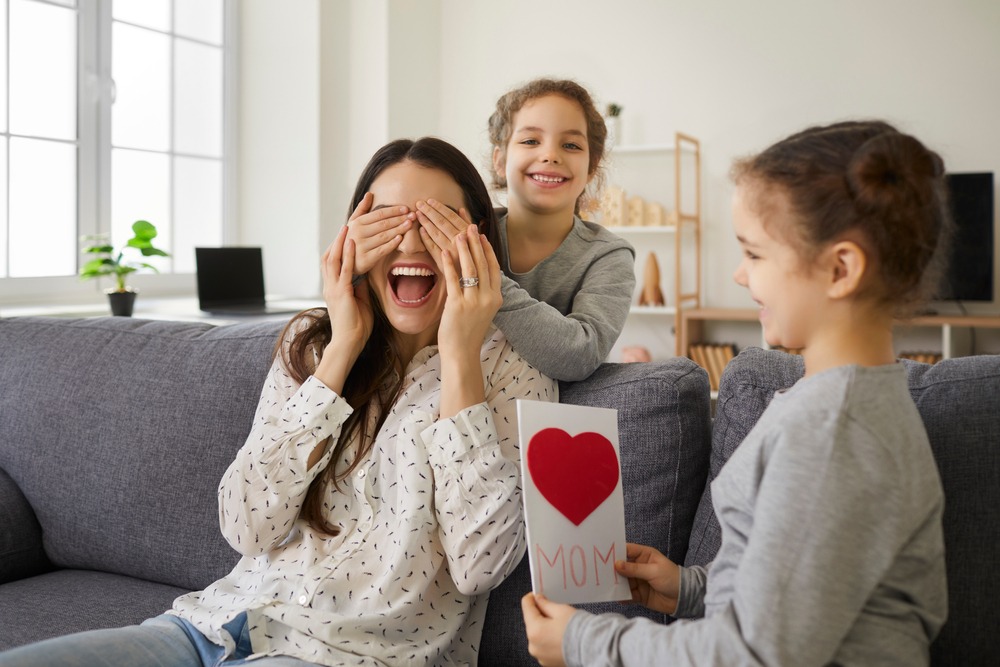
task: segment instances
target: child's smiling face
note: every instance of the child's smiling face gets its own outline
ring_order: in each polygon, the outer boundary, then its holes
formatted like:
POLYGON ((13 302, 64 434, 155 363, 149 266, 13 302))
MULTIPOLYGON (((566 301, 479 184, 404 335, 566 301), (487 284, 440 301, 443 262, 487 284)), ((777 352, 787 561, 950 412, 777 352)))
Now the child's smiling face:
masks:
POLYGON ((766 193, 766 206, 760 206, 760 194, 750 185, 739 185, 733 198, 733 225, 744 256, 734 275, 734 281, 748 289, 752 298, 760 307, 760 319, 766 341, 769 345, 790 348, 804 348, 823 321, 821 314, 827 299, 826 286, 820 273, 804 263, 800 251, 777 230, 791 230, 796 223, 787 196, 779 191, 766 193))
POLYGON ((519 206, 530 212, 540 214, 565 213, 572 216, 577 200, 585 189, 592 175, 588 170, 590 159, 586 120, 583 110, 578 103, 560 95, 551 94, 529 100, 514 114, 512 133, 505 152, 498 148, 494 150, 494 169, 505 174, 512 208, 519 206))

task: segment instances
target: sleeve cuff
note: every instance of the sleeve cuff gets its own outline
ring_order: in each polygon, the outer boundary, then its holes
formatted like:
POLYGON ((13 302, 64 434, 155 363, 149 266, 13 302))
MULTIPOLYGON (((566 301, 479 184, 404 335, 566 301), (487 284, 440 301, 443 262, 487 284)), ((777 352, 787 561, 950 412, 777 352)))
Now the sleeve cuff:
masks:
POLYGON ((679 566, 680 575, 678 604, 673 617, 678 618, 700 618, 705 615, 704 600, 707 577, 707 570, 702 566, 685 567, 679 566))
POLYGON ((563 635, 562 648, 564 661, 568 667, 582 667, 585 663, 580 646, 583 643, 579 640, 585 635, 587 623, 592 614, 583 610, 579 610, 571 616, 563 635))
POLYGON ((490 411, 486 402, 464 409, 453 417, 439 420, 421 432, 421 437, 425 444, 432 465, 436 468, 447 468, 452 462, 465 456, 471 451, 483 445, 496 442, 496 434, 491 422, 490 411))

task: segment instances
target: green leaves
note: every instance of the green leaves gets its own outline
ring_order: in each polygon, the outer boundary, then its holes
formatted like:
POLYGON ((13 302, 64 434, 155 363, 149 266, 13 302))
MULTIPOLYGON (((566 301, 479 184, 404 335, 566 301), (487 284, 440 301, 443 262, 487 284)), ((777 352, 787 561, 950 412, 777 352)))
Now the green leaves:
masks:
POLYGON ((168 253, 154 246, 152 241, 158 234, 154 224, 144 220, 139 220, 132 224, 133 235, 116 255, 114 247, 107 242, 107 236, 89 236, 81 239, 92 243, 83 248, 82 252, 97 257, 88 261, 81 267, 79 275, 81 279, 114 276, 119 290, 125 290, 124 277, 143 268, 158 272, 157 267, 146 262, 134 261, 125 261, 125 253, 128 248, 138 250, 142 257, 158 256, 169 257, 168 253))

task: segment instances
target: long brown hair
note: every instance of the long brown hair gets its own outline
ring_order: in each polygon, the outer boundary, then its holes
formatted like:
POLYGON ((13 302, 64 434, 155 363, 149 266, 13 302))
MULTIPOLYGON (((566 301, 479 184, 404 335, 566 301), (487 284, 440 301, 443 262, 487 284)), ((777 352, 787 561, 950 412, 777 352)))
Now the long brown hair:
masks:
MULTIPOLYGON (((328 520, 322 499, 329 484, 339 489, 339 482, 351 473, 367 456, 392 404, 401 391, 404 372, 394 330, 369 284, 366 280, 374 316, 373 330, 364 348, 345 381, 343 396, 354 410, 343 426, 329 463, 310 485, 300 514, 315 530, 335 536, 340 530, 328 520), (337 464, 353 443, 357 445, 349 466, 338 470, 337 464)), ((444 172, 453 178, 463 191, 465 207, 497 253, 501 252, 496 219, 487 188, 475 167, 461 151, 444 141, 431 136, 415 140, 401 139, 389 143, 375 153, 359 177, 347 215, 353 212, 378 176, 387 168, 405 161, 444 172)), ((331 341, 331 325, 328 311, 321 309, 300 313, 287 324, 274 349, 293 379, 301 384, 312 374, 325 348, 331 341)))
POLYGON ((734 181, 750 185, 755 207, 766 208, 774 194, 786 194, 795 215, 788 229, 775 230, 798 249, 801 259, 807 264, 823 246, 849 232, 858 233, 874 266, 876 279, 868 282, 866 289, 876 301, 893 307, 896 315, 904 318, 937 289, 953 227, 948 210, 943 160, 914 137, 903 133, 882 120, 840 122, 825 126, 811 127, 783 139, 757 155, 736 162, 733 169, 734 181))
MULTIPOLYGON (((539 78, 507 92, 497 100, 495 109, 488 120, 488 128, 491 145, 500 151, 506 161, 507 146, 513 131, 514 116, 528 101, 551 95, 557 95, 580 104, 586 123, 589 154, 588 174, 592 174, 593 178, 576 202, 575 212, 579 214, 582 205, 595 198, 602 186, 605 178, 603 164, 606 152, 607 128, 604 119, 586 88, 573 80, 561 79, 539 78)), ((492 183, 495 188, 502 190, 507 188, 506 174, 497 173, 491 165, 492 183)))

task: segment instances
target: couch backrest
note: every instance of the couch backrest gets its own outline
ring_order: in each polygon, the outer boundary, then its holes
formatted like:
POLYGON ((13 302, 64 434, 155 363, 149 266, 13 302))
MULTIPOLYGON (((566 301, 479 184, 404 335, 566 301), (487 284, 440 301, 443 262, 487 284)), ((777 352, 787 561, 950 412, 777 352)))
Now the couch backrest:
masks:
MULTIPOLYGON (((667 361, 629 364, 605 364, 586 380, 560 384, 560 402, 617 409, 627 540, 654 546, 673 559, 682 562, 688 543, 695 512, 706 479, 711 438, 709 387, 706 372, 687 358, 676 358, 667 361)), ((491 594, 480 654, 481 667, 537 664, 528 654, 520 602, 521 597, 531 590, 529 565, 527 556, 513 574, 491 594)), ((596 613, 610 611, 631 616, 645 616, 665 623, 670 619, 639 606, 607 603, 581 606, 596 613)))
POLYGON ((222 538, 218 527, 216 491, 223 473, 246 438, 281 323, 243 324, 219 328, 203 323, 162 322, 110 317, 89 319, 17 318, 0 321, 0 467, 14 479, 33 509, 41 527, 46 554, 56 566, 114 572, 190 589, 200 589, 229 572, 239 556, 222 538))
MULTIPOLYGON (((949 592, 949 618, 931 649, 933 665, 1000 665, 1000 643, 995 634, 1000 625, 1000 578, 995 569, 1000 560, 1000 370, 1000 355, 982 355, 945 360, 932 366, 906 360, 910 392, 924 422, 942 480, 945 496, 944 532, 949 592)), ((738 355, 728 366, 721 380, 714 427, 709 483, 714 478, 769 403, 775 391, 791 386, 804 374, 801 357, 751 347, 738 355)), ((695 523, 686 564, 706 564, 713 559, 720 543, 720 528, 712 510, 710 493, 707 485, 695 523)))

